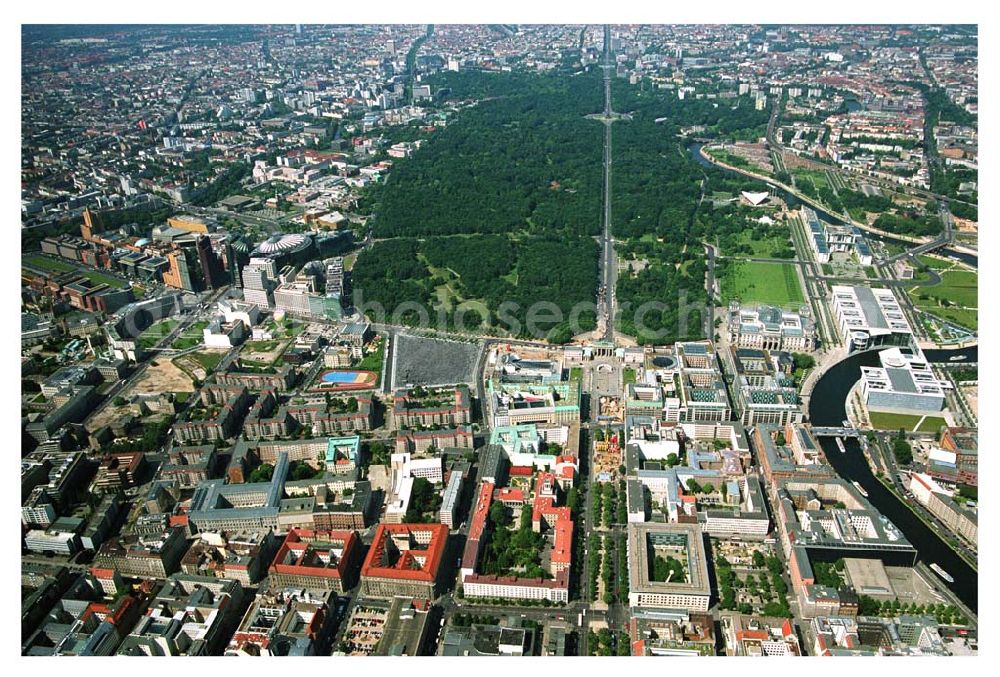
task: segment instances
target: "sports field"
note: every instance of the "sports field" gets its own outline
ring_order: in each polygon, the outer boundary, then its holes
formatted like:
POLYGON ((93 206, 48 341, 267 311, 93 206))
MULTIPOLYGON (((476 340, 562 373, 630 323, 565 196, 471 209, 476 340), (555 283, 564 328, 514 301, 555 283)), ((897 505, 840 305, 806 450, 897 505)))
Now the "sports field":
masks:
POLYGON ((774 263, 734 261, 727 267, 725 275, 720 279, 723 305, 736 298, 745 303, 767 303, 785 307, 799 305, 805 301, 794 265, 785 263, 774 263))
POLYGON ((379 378, 375 372, 364 370, 335 370, 331 369, 321 373, 312 390, 317 391, 342 391, 374 388, 379 378))

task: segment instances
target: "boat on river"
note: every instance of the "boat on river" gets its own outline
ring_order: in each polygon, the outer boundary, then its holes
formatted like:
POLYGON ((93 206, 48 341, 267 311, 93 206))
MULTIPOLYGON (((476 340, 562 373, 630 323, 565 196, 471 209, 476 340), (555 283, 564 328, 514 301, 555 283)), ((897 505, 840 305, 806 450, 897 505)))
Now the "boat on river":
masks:
POLYGON ((944 580, 950 583, 954 583, 955 579, 947 572, 936 563, 929 564, 929 566, 932 570, 944 580))

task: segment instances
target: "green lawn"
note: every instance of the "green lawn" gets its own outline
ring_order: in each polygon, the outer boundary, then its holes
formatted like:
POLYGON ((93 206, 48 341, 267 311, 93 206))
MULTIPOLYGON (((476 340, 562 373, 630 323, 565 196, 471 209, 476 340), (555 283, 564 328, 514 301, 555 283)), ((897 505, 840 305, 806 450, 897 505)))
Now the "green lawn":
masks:
POLYGON ((54 272, 65 272, 74 270, 74 266, 68 263, 42 255, 38 254, 29 256, 22 257, 22 263, 42 270, 54 272))
POLYGON ((177 326, 177 321, 169 319, 164 319, 152 325, 142 332, 138 340, 140 345, 146 349, 152 348, 158 341, 169 334, 177 326))
POLYGON ((198 363, 209 373, 217 366, 225 354, 225 351, 220 350, 218 351, 200 351, 191 353, 186 356, 192 359, 198 363))
POLYGON ((96 284, 102 283, 114 288, 121 289, 125 288, 129 285, 124 281, 97 271, 84 269, 80 270, 81 275, 96 284))
POLYGON ((70 263, 38 254, 22 257, 22 263, 43 270, 56 273, 75 271, 95 284, 103 283, 114 288, 121 289, 125 288, 129 285, 124 281, 96 270, 76 266, 70 263))
POLYGON ((946 298, 957 305, 970 308, 978 307, 978 277, 977 272, 957 270, 952 270, 941 273, 942 280, 940 284, 926 289, 932 296, 939 292, 941 298, 946 298))
POLYGON ((941 283, 928 287, 912 287, 909 291, 910 297, 915 306, 930 313, 971 330, 978 329, 978 272, 956 269, 941 272, 941 283))
POLYGON ((897 431, 901 429, 908 431, 913 431, 920 422, 922 417, 918 415, 913 415, 879 412, 869 412, 869 418, 873 428, 880 430, 897 431))
POLYGON ((623 371, 623 377, 625 385, 636 382, 636 370, 628 368, 623 371))
POLYGON ((959 326, 974 331, 978 331, 978 311, 973 309, 934 307, 932 308, 927 308, 927 311, 941 318, 959 326))
MULTIPOLYGON (((772 257, 778 252, 791 247, 791 243, 787 237, 772 237, 761 239, 754 239, 752 232, 744 232, 740 234, 735 243, 737 246, 741 245, 745 245, 751 248, 753 256, 758 257, 772 257)), ((724 256, 733 255, 733 252, 722 249, 719 253, 724 256)))
POLYGON ((782 263, 769 263, 734 261, 729 264, 724 275, 721 279, 722 299, 724 305, 735 298, 744 303, 767 303, 783 306, 798 305, 804 303, 804 297, 794 265, 782 263))
POLYGON ((385 353, 383 340, 379 337, 378 342, 378 349, 365 355, 356 367, 358 369, 372 371, 380 376, 383 368, 385 353))
POLYGON ((576 380, 578 381, 582 379, 582 374, 583 372, 582 367, 571 367, 570 369, 569 380, 576 380))
POLYGON ((927 255, 918 255, 918 260, 933 269, 940 270, 945 270, 950 268, 954 265, 952 262, 927 255))
POLYGON ((817 191, 829 185, 826 173, 825 171, 811 170, 795 170, 793 174, 796 184, 799 185, 805 181, 812 181, 817 191))
POLYGON ((244 348, 247 352, 264 353, 268 353, 276 349, 280 345, 281 341, 277 340, 263 340, 261 341, 250 341, 245 343, 244 348))
POLYGON ((193 324, 183 331, 173 342, 171 346, 173 349, 184 350, 199 345, 203 342, 204 338, 203 330, 210 324, 206 321, 201 321, 193 324))
POLYGON ((917 430, 921 432, 937 432, 942 426, 946 425, 946 421, 940 417, 927 416, 918 426, 917 430))

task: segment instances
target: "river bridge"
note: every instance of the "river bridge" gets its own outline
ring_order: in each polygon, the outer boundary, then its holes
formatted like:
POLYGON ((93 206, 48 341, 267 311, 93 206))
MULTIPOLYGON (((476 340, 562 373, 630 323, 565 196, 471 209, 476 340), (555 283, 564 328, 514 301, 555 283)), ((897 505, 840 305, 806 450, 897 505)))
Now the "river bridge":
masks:
POLYGON ((821 437, 852 437, 860 440, 863 436, 862 431, 852 427, 813 427, 811 430, 814 436, 821 437))

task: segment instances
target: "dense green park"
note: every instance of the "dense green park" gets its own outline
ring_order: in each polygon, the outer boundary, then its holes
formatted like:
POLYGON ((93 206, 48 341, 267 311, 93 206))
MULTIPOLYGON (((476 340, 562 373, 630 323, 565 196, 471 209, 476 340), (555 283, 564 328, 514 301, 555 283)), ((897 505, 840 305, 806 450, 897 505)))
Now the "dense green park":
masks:
MULTIPOLYGON (((520 326, 521 330, 513 333, 527 336, 528 311, 534 303, 549 301, 554 304, 566 319, 576 303, 593 303, 597 282, 597 243, 591 238, 580 236, 562 238, 550 235, 484 235, 464 237, 399 238, 379 242, 361 254, 354 269, 353 286, 361 291, 361 303, 378 303, 390 315, 407 302, 412 309, 399 314, 399 320, 406 325, 420 322, 420 313, 413 305, 419 306, 433 322, 443 313, 448 327, 473 330, 489 324, 505 331, 520 326)), ((551 332, 561 321, 539 318, 537 325, 543 333, 551 332)), ((595 326, 593 311, 581 316, 581 325, 586 329, 595 326)))
MULTIPOLYGON (((419 322, 423 314, 452 328, 508 333, 514 319, 514 334, 540 336, 525 327, 528 307, 542 301, 554 303, 563 319, 535 323, 550 340, 564 342, 573 336, 566 321, 574 305, 594 303, 598 276, 598 247, 594 238, 601 230, 604 125, 592 117, 604 107, 600 70, 593 67, 546 74, 464 72, 437 74, 428 79, 435 97, 430 107, 452 111, 447 127, 432 134, 413 156, 399 160, 385 183, 373 191, 375 245, 360 255, 353 271, 353 286, 365 302, 377 302, 390 313, 406 301, 412 308, 397 318, 406 325, 419 322), (505 300, 513 305, 500 313, 505 300)), ((789 259, 793 254, 784 224, 760 224, 760 213, 734 204, 705 199, 705 195, 762 189, 761 183, 696 163, 680 130, 698 124, 699 135, 734 140, 766 127, 768 111, 756 111, 747 96, 723 100, 679 99, 676 92, 612 81, 614 110, 628 115, 613 126, 612 185, 612 222, 618 255, 637 264, 621 268, 617 285, 618 329, 643 343, 702 338, 700 314, 709 301, 705 286, 706 256, 703 242, 730 250, 789 259)), ((584 331, 596 326, 594 312, 585 313, 578 325, 584 331)))
POLYGON ((594 73, 575 77, 539 76, 532 77, 485 74, 450 74, 434 83, 449 90, 448 100, 484 97, 478 104, 463 109, 445 129, 433 135, 413 157, 399 162, 376 197, 375 236, 384 237, 531 231, 536 233, 597 234, 600 226, 602 153, 602 127, 584 116, 601 110, 600 85, 594 73))

